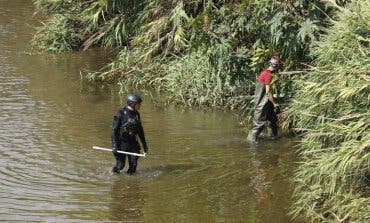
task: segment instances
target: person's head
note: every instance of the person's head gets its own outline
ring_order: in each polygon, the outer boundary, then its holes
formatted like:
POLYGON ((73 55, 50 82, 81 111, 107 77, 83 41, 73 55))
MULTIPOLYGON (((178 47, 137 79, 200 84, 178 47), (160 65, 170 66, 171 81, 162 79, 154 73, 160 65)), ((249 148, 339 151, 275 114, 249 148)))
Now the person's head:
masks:
POLYGON ((131 108, 135 110, 139 110, 142 102, 142 100, 140 96, 136 94, 129 94, 127 97, 127 105, 131 108))
POLYGON ((281 62, 279 59, 280 58, 272 57, 269 62, 269 70, 273 71, 277 71, 280 68, 281 62))

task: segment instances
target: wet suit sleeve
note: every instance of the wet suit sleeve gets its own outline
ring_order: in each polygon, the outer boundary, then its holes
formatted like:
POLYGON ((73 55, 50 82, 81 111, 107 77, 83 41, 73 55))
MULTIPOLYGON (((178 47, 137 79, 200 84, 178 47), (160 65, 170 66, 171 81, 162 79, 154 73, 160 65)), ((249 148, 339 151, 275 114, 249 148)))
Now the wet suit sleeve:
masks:
POLYGON ((148 153, 148 149, 145 137, 144 131, 141 123, 140 114, 138 113, 139 124, 138 129, 138 134, 141 142, 143 146, 145 154, 146 153, 148 153))
POLYGON ((113 118, 112 127, 112 147, 117 150, 118 149, 120 148, 120 144, 119 137, 120 130, 122 123, 122 113, 120 109, 115 115, 113 118))

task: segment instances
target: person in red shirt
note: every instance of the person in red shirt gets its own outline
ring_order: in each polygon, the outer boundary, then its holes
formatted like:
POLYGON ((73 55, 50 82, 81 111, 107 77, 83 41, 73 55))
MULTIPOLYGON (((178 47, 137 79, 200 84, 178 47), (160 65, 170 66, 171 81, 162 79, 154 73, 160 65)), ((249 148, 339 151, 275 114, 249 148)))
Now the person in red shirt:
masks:
POLYGON ((280 66, 281 62, 279 58, 275 56, 270 59, 269 63, 269 67, 265 70, 261 72, 257 79, 254 101, 255 105, 254 110, 253 125, 249 133, 248 138, 249 141, 256 142, 259 135, 262 131, 266 125, 267 120, 269 122, 269 126, 272 131, 271 135, 272 139, 277 139, 278 133, 277 117, 276 114, 280 111, 279 105, 275 100, 272 95, 270 86, 272 78, 272 74, 278 70, 280 66))

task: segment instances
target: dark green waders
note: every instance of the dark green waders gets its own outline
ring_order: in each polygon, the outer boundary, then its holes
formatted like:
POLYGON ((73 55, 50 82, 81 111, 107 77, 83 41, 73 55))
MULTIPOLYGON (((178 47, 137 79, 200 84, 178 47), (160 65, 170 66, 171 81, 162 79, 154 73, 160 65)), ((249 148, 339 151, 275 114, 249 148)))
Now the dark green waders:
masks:
POLYGON ((272 132, 272 137, 276 139, 278 131, 277 121, 277 117, 274 111, 274 107, 272 103, 268 100, 268 96, 266 94, 265 84, 257 82, 256 85, 254 103, 255 101, 255 108, 253 120, 253 124, 252 128, 249 133, 248 138, 249 142, 250 141, 256 142, 258 136, 263 130, 266 125, 267 121, 269 122, 269 127, 271 128, 272 132))

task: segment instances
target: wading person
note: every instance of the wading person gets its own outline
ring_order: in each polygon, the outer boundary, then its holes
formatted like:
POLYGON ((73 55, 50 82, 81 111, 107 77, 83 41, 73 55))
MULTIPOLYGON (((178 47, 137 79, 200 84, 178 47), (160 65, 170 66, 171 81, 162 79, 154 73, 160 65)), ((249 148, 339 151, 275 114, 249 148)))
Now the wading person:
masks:
POLYGON ((248 136, 248 140, 253 142, 257 142, 258 137, 268 122, 271 129, 271 139, 278 139, 278 127, 277 122, 278 120, 276 115, 281 111, 278 104, 273 97, 271 85, 272 78, 272 74, 278 71, 281 63, 279 56, 275 56, 270 59, 268 68, 260 73, 257 79, 254 99, 255 105, 254 110, 253 125, 250 131, 248 136))
POLYGON ((129 94, 127 97, 127 105, 124 107, 119 109, 113 119, 112 130, 112 138, 113 154, 116 160, 116 163, 112 170, 113 172, 118 173, 124 168, 125 164, 126 157, 127 157, 129 166, 127 172, 129 174, 135 173, 137 166, 138 160, 138 156, 122 154, 116 151, 123 151, 135 153, 140 153, 140 146, 137 138, 139 138, 144 149, 144 153, 148 153, 148 149, 143 129, 140 118, 139 110, 142 102, 141 96, 134 94, 129 94))

